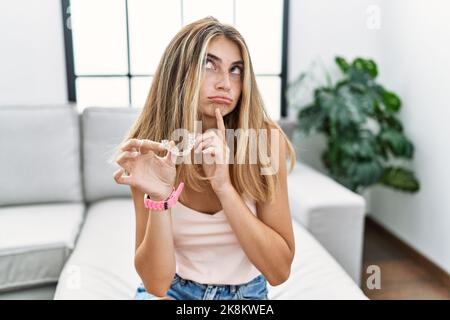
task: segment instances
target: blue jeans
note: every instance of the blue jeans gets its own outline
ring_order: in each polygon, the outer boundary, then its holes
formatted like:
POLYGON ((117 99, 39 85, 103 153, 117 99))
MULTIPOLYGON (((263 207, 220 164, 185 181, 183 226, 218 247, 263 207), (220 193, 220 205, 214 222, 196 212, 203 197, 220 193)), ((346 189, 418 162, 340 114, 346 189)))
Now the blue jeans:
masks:
MULTIPOLYGON (((166 295, 177 300, 268 300, 268 294, 265 277, 261 274, 249 282, 238 285, 211 285, 203 284, 182 278, 176 273, 170 288, 167 292, 166 295)), ((156 297, 146 291, 142 283, 141 283, 136 292, 135 299, 138 300, 144 300, 155 299, 156 297)))

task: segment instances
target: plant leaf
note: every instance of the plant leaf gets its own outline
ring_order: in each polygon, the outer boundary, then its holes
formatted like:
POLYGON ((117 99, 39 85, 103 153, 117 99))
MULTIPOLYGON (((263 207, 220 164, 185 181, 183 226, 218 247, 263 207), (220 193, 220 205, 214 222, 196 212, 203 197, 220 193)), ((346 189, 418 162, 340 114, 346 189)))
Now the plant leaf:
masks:
POLYGON ((403 134, 403 133, 398 131, 391 128, 383 128, 379 134, 379 140, 383 145, 383 146, 388 148, 395 156, 402 157, 408 159, 412 159, 414 151, 414 148, 412 144, 403 134))
POLYGON ((319 106, 314 104, 306 107, 299 112, 298 117, 299 122, 298 126, 301 132, 308 134, 315 131, 322 131, 323 122, 325 115, 319 106))
POLYGON ((382 96, 383 102, 383 103, 386 107, 387 110, 392 113, 395 113, 399 111, 401 107, 401 101, 400 99, 395 93, 387 91, 384 91, 382 96))
POLYGON ((342 163, 344 169, 345 169, 347 177, 351 178, 354 184, 358 186, 368 186, 378 182, 383 174, 383 167, 380 162, 375 159, 364 160, 364 161, 354 159, 346 158, 342 163))
POLYGON ((365 71, 365 63, 364 59, 360 58, 357 58, 352 62, 352 66, 361 71, 365 71))
POLYGON ((389 115, 381 120, 383 120, 382 126, 383 125, 390 128, 400 132, 403 132, 403 127, 401 123, 396 117, 392 115, 389 115))
POLYGON ((367 73, 373 80, 378 74, 377 66, 376 64, 373 60, 369 59, 364 59, 359 57, 353 60, 352 66, 356 68, 358 70, 367 73))
POLYGON ((335 56, 335 61, 338 66, 343 73, 346 74, 350 66, 349 65, 345 59, 339 56, 337 56, 336 58, 335 56))
POLYGON ((370 60, 364 60, 364 68, 372 77, 374 79, 377 77, 378 73, 377 66, 375 62, 373 60, 369 59, 370 60))
POLYGON ((408 192, 416 192, 420 190, 420 186, 419 182, 412 171, 399 167, 388 167, 384 169, 384 173, 379 182, 387 186, 400 190, 408 192))

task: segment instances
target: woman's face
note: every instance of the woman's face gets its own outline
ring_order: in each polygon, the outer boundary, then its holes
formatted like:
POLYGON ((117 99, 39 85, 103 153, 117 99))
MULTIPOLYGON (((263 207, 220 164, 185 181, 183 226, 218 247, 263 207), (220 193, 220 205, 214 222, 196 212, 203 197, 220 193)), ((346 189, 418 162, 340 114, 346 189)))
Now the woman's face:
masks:
POLYGON ((207 55, 204 66, 205 70, 201 85, 199 108, 204 117, 215 117, 215 109, 219 108, 223 117, 230 113, 236 106, 241 94, 242 86, 242 77, 244 66, 239 48, 235 43, 223 36, 217 36, 210 41, 207 50, 207 55))

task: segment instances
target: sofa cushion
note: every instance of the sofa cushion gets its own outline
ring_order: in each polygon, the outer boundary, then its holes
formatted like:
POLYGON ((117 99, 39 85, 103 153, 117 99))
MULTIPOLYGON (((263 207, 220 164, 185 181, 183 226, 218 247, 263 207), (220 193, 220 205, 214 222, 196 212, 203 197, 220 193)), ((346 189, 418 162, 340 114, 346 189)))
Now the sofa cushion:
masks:
POLYGON ((135 237, 134 208, 131 199, 110 199, 93 203, 87 213, 85 222, 79 237, 76 248, 62 271, 55 294, 55 299, 131 299, 140 281, 134 267, 134 245, 135 237))
POLYGON ((13 206, 0 208, 0 291, 8 290, 51 282, 56 282, 67 258, 74 246, 83 218, 84 205, 80 203, 69 203, 65 204, 47 204, 19 206, 13 206))
POLYGON ((353 280, 336 261, 324 248, 301 224, 294 220, 293 225, 296 247, 296 251, 289 278, 286 282, 278 286, 274 287, 268 283, 269 299, 296 300, 364 300, 368 299, 353 280))
POLYGON ((115 149, 122 141, 141 111, 141 109, 131 108, 113 108, 91 107, 85 109, 82 116, 83 144, 82 142, 83 154, 83 168, 85 200, 89 202, 111 197, 130 197, 131 195, 129 187, 117 184, 113 178, 113 173, 119 168, 117 164, 108 162, 113 157, 115 149))
MULTIPOLYGON (((76 248, 62 272, 55 294, 55 299, 132 299, 140 280, 134 268, 134 209, 131 199, 116 199, 97 202, 88 211, 87 218, 76 248)), ((366 299, 361 290, 316 240, 297 222, 293 221, 296 243, 296 254, 290 277, 285 283, 276 287, 269 286, 269 298, 274 299, 366 299)))
POLYGON ((365 206, 364 198, 357 194, 352 192, 325 175, 302 163, 298 163, 292 173, 288 175, 289 193, 289 204, 293 218, 300 222, 314 237, 343 267, 355 282, 359 284, 361 276, 365 206))
POLYGON ((0 206, 22 204, 54 202, 77 202, 82 200, 80 160, 78 112, 68 104, 62 106, 4 106, 0 107, 0 164, 2 171, 0 178, 0 206))

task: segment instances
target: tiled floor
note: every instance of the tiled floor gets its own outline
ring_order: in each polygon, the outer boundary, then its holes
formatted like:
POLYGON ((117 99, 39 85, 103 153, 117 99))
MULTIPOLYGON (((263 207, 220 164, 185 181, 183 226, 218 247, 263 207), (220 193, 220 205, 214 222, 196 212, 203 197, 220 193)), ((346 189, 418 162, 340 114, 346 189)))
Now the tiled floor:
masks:
POLYGON ((445 299, 450 300, 450 287, 446 286, 438 276, 417 261, 407 252, 395 242, 383 234, 371 221, 366 222, 364 244, 362 288, 365 294, 371 299, 445 299), (367 279, 373 273, 368 273, 367 268, 371 265, 379 266, 381 277, 381 289, 369 289, 366 284, 367 279))

